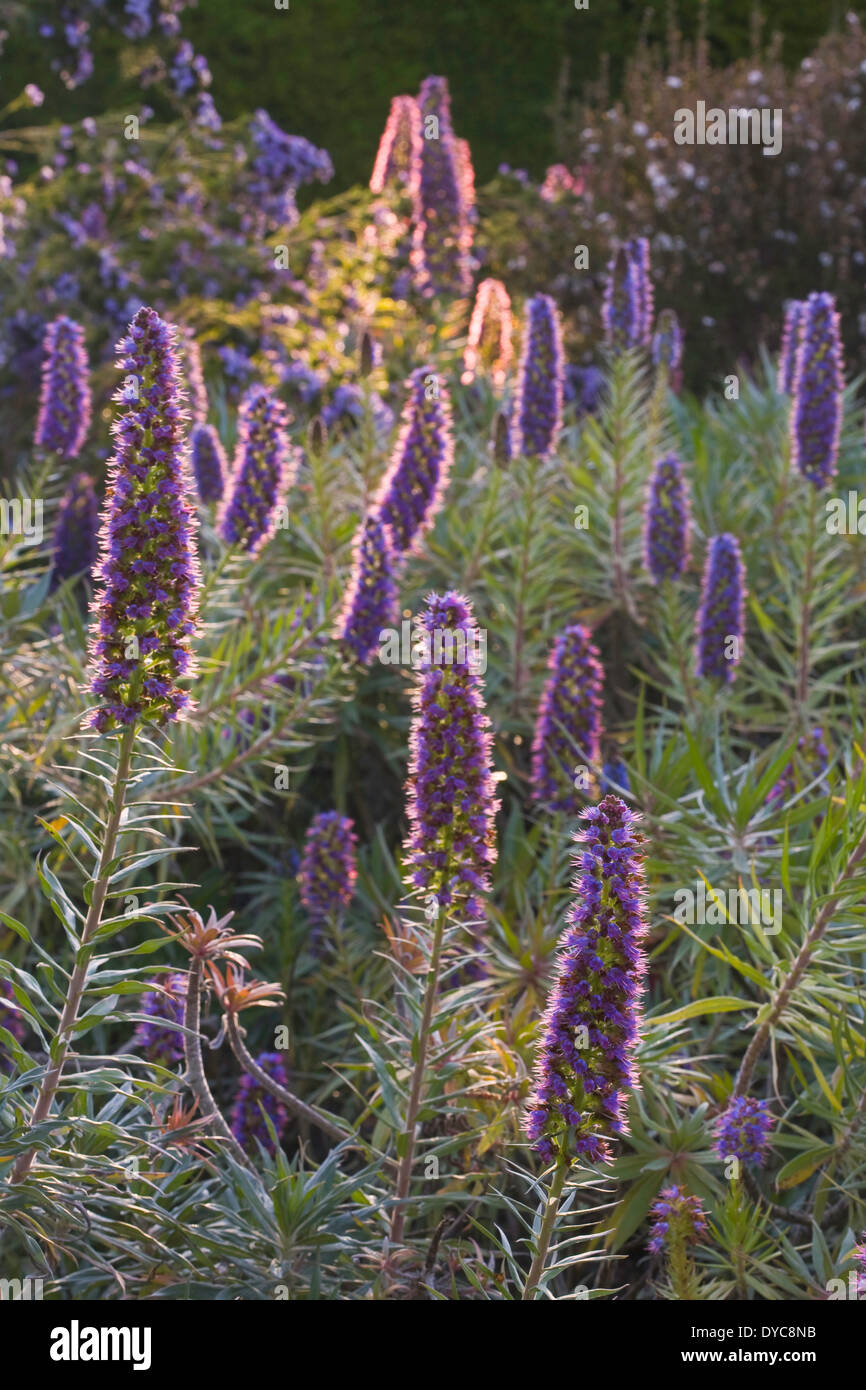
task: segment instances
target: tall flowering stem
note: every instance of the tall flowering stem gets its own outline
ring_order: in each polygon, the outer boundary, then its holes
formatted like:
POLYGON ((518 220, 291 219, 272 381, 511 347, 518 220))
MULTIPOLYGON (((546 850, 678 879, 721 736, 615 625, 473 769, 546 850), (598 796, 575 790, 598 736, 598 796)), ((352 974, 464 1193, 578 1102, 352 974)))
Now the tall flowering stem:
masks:
POLYGON ((464 197, 465 172, 452 128, 448 87, 445 77, 429 76, 421 85, 418 101, 421 120, 421 169, 414 228, 412 260, 418 287, 424 294, 467 294, 470 282, 467 255, 469 235, 464 197))
POLYGON ((649 241, 645 238, 639 237, 626 242, 609 263, 607 281, 602 307, 602 319, 605 337, 609 346, 617 352, 649 344, 651 340, 653 315, 653 291, 650 273, 649 241))
POLYGON ((223 540, 255 555, 263 548, 277 530, 285 496, 297 473, 298 460, 287 433, 289 418, 286 408, 270 388, 256 384, 247 391, 240 404, 238 437, 232 473, 217 523, 223 540))
POLYGON ((485 278, 478 287, 469 326, 461 379, 464 384, 470 384, 478 374, 487 374, 495 388, 503 387, 513 354, 511 301, 503 283, 495 278, 485 278))
POLYGON ((603 670, 598 651, 585 627, 575 623, 557 637, 548 662, 549 674, 541 697, 532 747, 531 784, 533 801, 547 808, 569 814, 576 814, 584 800, 575 788, 575 759, 579 757, 592 764, 600 762, 603 670))
POLYGON ((440 509, 448 483, 453 457, 453 441, 450 402, 447 390, 431 366, 415 369, 407 383, 408 398, 402 414, 402 423, 390 462, 373 503, 381 521, 387 528, 389 541, 393 554, 400 557, 417 550, 423 537, 432 526, 440 509))
POLYGON ((745 624, 745 571, 738 541, 732 534, 724 533, 711 539, 705 563, 701 598, 696 627, 696 670, 699 677, 730 685, 734 680, 741 653, 745 624))
POLYGON ((642 941, 646 930, 642 838, 637 828, 638 818, 619 797, 612 794, 584 812, 584 828, 574 836, 584 849, 576 856, 575 902, 557 961, 555 981, 540 1030, 534 1091, 524 1121, 527 1136, 542 1160, 555 1166, 544 1219, 523 1299, 532 1298, 541 1278, 565 1177, 574 1160, 607 1161, 611 1139, 625 1132, 627 1099, 638 1083, 634 1064, 645 963, 642 941))
POLYGON ((215 428, 205 423, 198 423, 193 425, 190 436, 191 463, 199 497, 204 504, 208 504, 220 501, 224 495, 225 481, 228 472, 225 451, 215 428))
POLYGON ((683 332, 677 315, 673 309, 664 309, 659 314, 655 332, 652 339, 652 360, 663 374, 666 381, 675 392, 680 389, 682 375, 681 367, 683 352, 683 332))
POLYGON ((369 514, 362 523, 355 540, 353 568, 342 607, 335 626, 335 637, 361 665, 369 663, 376 652, 381 631, 394 623, 397 612, 397 592, 393 569, 393 560, 386 529, 376 514, 369 514))
POLYGON ((516 396, 512 426, 512 454, 545 460, 555 452, 562 421, 562 408, 564 365, 561 328, 558 308, 551 297, 539 293, 527 305, 522 352, 518 371, 516 396))
POLYGON ((790 425, 792 463, 819 490, 827 487, 836 473, 843 415, 844 361, 838 314, 833 296, 827 293, 812 293, 803 306, 793 373, 790 425))
POLYGON ((656 463, 650 480, 644 512, 644 563, 656 584, 679 578, 687 567, 689 559, 689 499, 681 462, 671 453, 656 463))
POLYGON ((708 1224, 700 1198, 687 1192, 677 1184, 672 1184, 661 1192, 651 1209, 653 1220, 648 1247, 652 1253, 666 1252, 672 1290, 677 1300, 692 1301, 699 1298, 699 1284, 690 1250, 708 1234, 708 1224))
POLYGON ((298 874, 301 900, 310 919, 316 926, 320 926, 332 917, 339 916, 352 901, 357 877, 356 850, 357 839, 352 820, 334 811, 316 814, 306 833, 304 848, 298 874))
POLYGON ((193 330, 187 326, 183 325, 178 327, 178 346, 182 371, 186 384, 189 402, 190 415, 193 424, 200 424, 206 421, 208 412, 208 399, 203 372, 200 349, 193 330))
POLYGON ((403 188, 410 197, 417 198, 419 189, 422 147, 421 118, 417 102, 410 95, 399 95, 392 98, 388 119, 379 146, 370 185, 374 193, 382 193, 387 186, 394 185, 403 188))
POLYGON ((34 440, 36 446, 55 452, 67 458, 77 458, 86 439, 91 421, 91 395, 89 379, 89 363, 85 345, 83 327, 67 317, 60 316, 47 326, 44 337, 40 405, 34 440))
POLYGON ((805 305, 804 301, 793 300, 788 302, 785 310, 784 323, 777 375, 777 391, 781 394, 790 394, 794 379, 794 371, 804 309, 805 305))

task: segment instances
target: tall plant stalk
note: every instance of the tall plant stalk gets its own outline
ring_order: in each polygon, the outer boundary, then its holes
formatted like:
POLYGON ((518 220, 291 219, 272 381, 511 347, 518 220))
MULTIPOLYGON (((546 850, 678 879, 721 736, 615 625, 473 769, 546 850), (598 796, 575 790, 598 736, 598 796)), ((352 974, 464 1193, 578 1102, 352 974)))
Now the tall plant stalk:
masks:
POLYGON ((552 1177, 534 1256, 528 1277, 522 1292, 522 1301, 532 1300, 541 1280, 546 1262, 567 1174, 570 1166, 568 1160, 562 1157, 557 1164, 552 1177))

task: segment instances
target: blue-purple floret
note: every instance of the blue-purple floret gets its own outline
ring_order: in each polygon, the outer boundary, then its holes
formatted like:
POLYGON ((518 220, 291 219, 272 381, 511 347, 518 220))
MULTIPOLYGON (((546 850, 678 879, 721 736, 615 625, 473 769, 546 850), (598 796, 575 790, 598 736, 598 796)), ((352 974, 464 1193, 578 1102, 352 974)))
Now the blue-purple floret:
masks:
POLYGON ((394 562, 385 529, 379 517, 371 512, 363 521, 355 538, 353 566, 342 608, 335 627, 335 636, 362 665, 370 662, 378 649, 381 631, 392 626, 397 618, 397 590, 394 575, 394 562))
POLYGON ((533 800, 546 808, 569 815, 576 814, 587 798, 574 785, 576 766, 583 764, 597 764, 600 759, 603 670, 598 650, 593 643, 588 629, 578 623, 565 629, 556 639, 548 661, 549 674, 540 701, 532 745, 531 792, 533 800))
POLYGON ((321 925, 333 917, 339 917, 352 900, 357 874, 355 846, 357 842, 352 820, 335 811, 319 813, 315 816, 305 835, 304 848, 298 873, 301 900, 309 918, 316 925, 321 925))
POLYGON ((67 317, 60 316, 47 326, 44 337, 40 405, 34 440, 35 445, 68 458, 77 458, 86 439, 91 419, 91 398, 88 355, 85 348, 83 327, 67 317))
MULTIPOLYGON (((240 1079, 231 1118, 231 1129, 239 1144, 246 1149, 254 1150, 258 1141, 272 1156, 276 1151, 262 1111, 269 1117, 279 1140, 288 1124, 289 1114, 287 1107, 262 1086, 256 1078, 246 1073, 240 1079)), ((263 1052, 254 1059, 259 1067, 273 1080, 284 1088, 288 1085, 285 1064, 279 1053, 263 1052)))
POLYGON ((396 557, 418 549, 421 540, 432 525, 441 506, 448 482, 453 456, 453 443, 450 404, 447 391, 431 367, 421 367, 414 371, 406 384, 408 395, 402 414, 402 422, 389 465, 377 492, 374 507, 388 531, 391 547, 396 557))
POLYGON ((226 456, 219 435, 214 427, 204 423, 194 424, 190 433, 190 447, 192 468, 200 500, 206 504, 220 501, 224 495, 225 481, 228 471, 226 456))
POLYGON ((705 562, 701 599, 696 626, 696 667, 698 676, 728 684, 733 682, 741 655, 745 628, 745 570, 738 541, 732 534, 724 533, 712 538, 705 562))
POLYGON ((52 588, 73 577, 85 573, 89 575, 96 561, 98 548, 99 506, 91 476, 80 472, 72 478, 61 501, 52 539, 52 588))
POLYGON ((533 297, 527 305, 522 353, 518 371, 516 396, 512 424, 512 454, 541 459, 548 459, 555 450, 561 428, 564 372, 561 328, 557 306, 550 296, 540 294, 533 297))
POLYGON ((833 296, 828 293, 812 293, 805 303, 794 366, 790 422, 791 454, 793 466, 818 489, 828 486, 837 470, 843 411, 844 363, 839 317, 833 296))
POLYGON ((670 454, 656 462, 650 481, 644 512, 644 564, 656 583, 680 577, 688 566, 690 546, 688 490, 684 479, 682 465, 675 455, 670 454))
POLYGON ((654 1254, 671 1249, 676 1245, 680 1247, 699 1244, 708 1232, 708 1224, 701 1200, 698 1196, 688 1193, 676 1183, 663 1189, 651 1208, 652 1221, 648 1250, 654 1254))
POLYGON ((628 1096, 638 1086, 634 1055, 637 1042, 645 960, 642 942, 646 930, 642 852, 637 816, 614 794, 583 812, 584 827, 573 838, 584 847, 575 857, 574 902, 557 959, 555 980, 540 1028, 534 1092, 523 1122, 528 1138, 544 1163, 581 1159, 594 1162, 608 1159, 611 1139, 626 1132, 628 1096))
POLYGON ((732 1099, 726 1110, 718 1117, 715 1127, 715 1146, 720 1159, 725 1160, 734 1157, 744 1163, 755 1166, 763 1166, 770 1151, 770 1135, 774 1121, 770 1111, 770 1101, 742 1096, 732 1099))
POLYGON ((285 406, 270 388, 257 383, 245 393, 239 408, 237 445, 232 469, 218 521, 218 531, 226 544, 237 545, 252 555, 257 554, 276 532, 286 495, 297 474, 298 460, 287 433, 289 417, 285 406))

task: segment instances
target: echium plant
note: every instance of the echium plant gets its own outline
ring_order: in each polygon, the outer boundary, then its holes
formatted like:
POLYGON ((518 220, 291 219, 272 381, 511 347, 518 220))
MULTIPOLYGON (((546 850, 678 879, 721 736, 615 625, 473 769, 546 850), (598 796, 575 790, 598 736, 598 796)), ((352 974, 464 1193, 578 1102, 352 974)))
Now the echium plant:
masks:
POLYGON ((649 241, 645 238, 639 237, 626 242, 609 262, 607 280, 602 307, 602 321, 606 343, 616 351, 649 345, 651 339, 653 314, 653 291, 650 272, 649 241))
POLYGON ((690 544, 688 491, 680 461, 672 453, 657 461, 650 479, 644 511, 644 565, 656 583, 680 577, 688 566, 690 544))
POLYGON ((567 628, 557 637, 549 658, 549 674, 541 697, 532 745, 531 788, 533 800, 543 807, 570 815, 576 813, 584 803, 591 786, 589 766, 600 762, 603 670, 598 650, 584 625, 576 624, 567 628), (586 767, 580 793, 575 784, 579 765, 586 767))
POLYGON ((402 415, 402 422, 389 466, 381 482, 373 505, 387 530, 392 554, 398 558, 417 550, 422 538, 431 527, 442 504, 453 460, 453 444, 450 402, 446 387, 431 367, 420 367, 413 372, 407 383, 408 396, 402 415))
POLYGON ((193 425, 190 435, 191 465, 200 500, 206 504, 220 501, 224 495, 225 481, 228 472, 225 451, 215 428, 205 423, 198 423, 193 425))
POLYGON ((609 793, 599 804, 583 811, 584 828, 573 836, 583 848, 575 859, 574 902, 556 965, 556 975, 539 1033, 534 1091, 524 1119, 528 1139, 545 1164, 555 1164, 547 1205, 524 1298, 529 1298, 540 1280, 559 1200, 573 1161, 599 1162, 609 1159, 611 1139, 625 1132, 628 1097, 637 1084, 634 1056, 639 1030, 639 1008, 644 986, 646 914, 642 841, 637 817, 618 796, 609 793))
POLYGON ((511 300, 503 283, 495 278, 485 278, 478 287, 468 330, 466 347, 464 351, 462 382, 468 385, 478 375, 487 375, 495 388, 499 388, 504 384, 513 354, 511 300))
POLYGON ((429 76, 422 82, 418 98, 421 126, 421 167, 414 226, 412 260, 418 287, 426 294, 464 295, 468 292, 470 280, 467 256, 467 221, 463 198, 461 164, 451 122, 450 103, 447 81, 444 77, 429 76))
POLYGON ((790 394, 793 385, 796 356, 800 337, 800 330, 803 318, 804 301, 792 300, 786 305, 782 338, 779 354, 777 377, 777 391, 781 394, 790 394))
POLYGON ((87 436, 91 419, 91 395, 88 358, 85 346, 83 327, 67 317, 60 316, 47 326, 44 337, 40 405, 34 440, 35 445, 68 458, 78 457, 87 436))
POLYGON ((287 492, 294 482, 299 462, 287 434, 289 419, 287 409, 270 388, 255 384, 244 395, 239 410, 238 436, 232 472, 228 482, 218 520, 218 528, 223 540, 255 556, 278 530, 287 492))
POLYGON ((745 617, 745 570, 738 541, 732 534, 725 533, 711 538, 705 562, 701 599, 696 626, 696 667, 698 676, 728 684, 734 681, 744 639, 745 617))
POLYGON ((317 813, 307 830, 298 875, 301 901, 311 921, 317 926, 342 913, 352 900, 357 876, 356 853, 357 838, 352 820, 334 811, 317 813))
POLYGON ((818 489, 827 487, 836 473, 843 415, 844 363, 839 318, 833 295, 826 293, 811 293, 803 307, 793 374, 790 425, 792 463, 818 489))
POLYGON ((51 554, 52 566, 52 587, 77 575, 90 573, 97 557, 97 534, 99 522, 99 506, 92 479, 88 474, 80 473, 73 476, 62 498, 52 538, 51 554))
POLYGON ((732 1099, 726 1110, 718 1116, 715 1127, 715 1145, 717 1153, 723 1162, 734 1158, 745 1165, 763 1166, 769 1153, 771 1133, 773 1122, 769 1101, 748 1096, 737 1096, 732 1099))
POLYGON ((359 664, 365 665, 371 661, 378 648, 381 631, 393 624, 397 615, 397 591, 394 576, 394 563, 384 525, 377 515, 371 513, 363 521, 355 538, 353 565, 342 607, 336 622, 334 635, 359 664))
POLYGON ((653 362, 665 371, 668 383, 674 390, 678 390, 681 383, 681 367, 683 352, 683 332, 678 316, 674 310, 667 308, 659 313, 653 338, 651 351, 653 362))
POLYGON ((653 1253, 666 1255, 672 1295, 678 1300, 691 1301, 699 1298, 699 1284, 691 1252, 708 1234, 708 1224, 700 1197, 687 1192, 677 1184, 673 1184, 661 1191, 651 1209, 653 1219, 647 1248, 653 1253))
MULTIPOLYGON (((238 1143, 245 1149, 254 1150, 259 1143, 272 1155, 275 1151, 275 1145, 267 1124, 269 1119, 279 1140, 289 1120, 289 1109, 283 1102, 265 1088, 255 1076, 245 1073, 240 1080, 232 1112, 231 1129, 238 1143)), ((264 1052, 255 1057, 256 1065, 281 1087, 286 1088, 288 1084, 284 1059, 276 1052, 264 1052)))
POLYGON ((208 412, 208 398, 204 378, 200 349, 193 330, 185 325, 179 325, 178 330, 178 343, 181 369, 187 388, 190 415, 193 425, 206 421, 208 412))
POLYGON ((420 174, 422 146, 421 119, 417 102, 409 95, 399 95, 392 98, 387 122, 381 138, 369 188, 376 193, 381 193, 388 186, 396 185, 413 198, 417 197, 420 174))
POLYGON ((526 310, 522 351, 517 377, 517 387, 512 426, 512 454, 545 460, 555 452, 562 421, 562 408, 564 365, 561 328, 558 309, 552 298, 540 293, 529 301, 526 310))

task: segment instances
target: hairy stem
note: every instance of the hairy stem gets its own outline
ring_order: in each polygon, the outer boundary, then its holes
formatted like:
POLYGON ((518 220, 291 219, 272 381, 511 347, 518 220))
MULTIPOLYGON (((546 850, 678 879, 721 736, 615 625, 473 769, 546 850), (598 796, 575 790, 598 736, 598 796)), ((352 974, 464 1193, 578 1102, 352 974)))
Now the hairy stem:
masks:
POLYGON ((533 1260, 521 1297, 523 1302, 533 1300, 544 1270, 561 1198, 569 1166, 567 1162, 560 1158, 552 1178, 533 1260))
POLYGON ((186 1065, 186 1080, 199 1105, 200 1114, 210 1128, 223 1139, 236 1161, 251 1170, 252 1164, 236 1139, 221 1112, 211 1092, 205 1073, 202 1059, 200 1030, 202 963, 200 958, 194 956, 191 961, 186 992, 184 1023, 186 1031, 184 1035, 184 1045, 186 1065))

